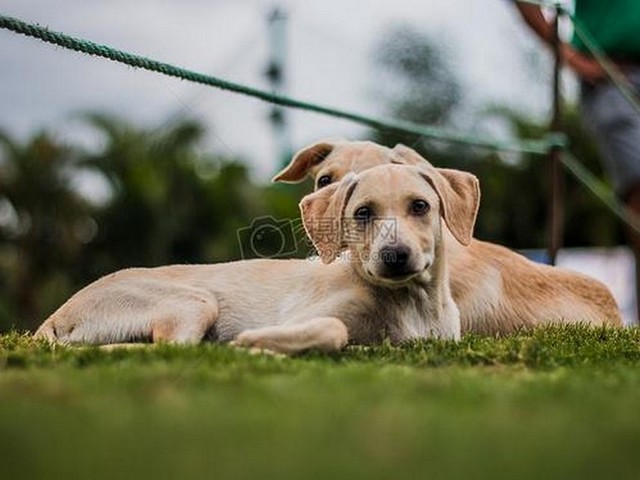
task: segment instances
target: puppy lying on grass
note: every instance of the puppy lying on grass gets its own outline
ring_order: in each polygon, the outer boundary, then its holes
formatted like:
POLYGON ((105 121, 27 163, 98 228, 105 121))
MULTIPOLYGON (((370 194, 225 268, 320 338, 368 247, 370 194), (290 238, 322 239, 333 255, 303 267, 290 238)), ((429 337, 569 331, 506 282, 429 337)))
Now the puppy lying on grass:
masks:
POLYGON ((44 322, 34 335, 55 341, 73 344, 109 344, 139 341, 194 343, 207 339, 287 353, 313 348, 328 350, 340 349, 349 342, 369 344, 388 338, 393 342, 428 337, 455 339, 460 337, 459 313, 450 293, 442 223, 443 218, 452 237, 464 245, 470 241, 478 207, 479 191, 477 179, 473 175, 458 171, 388 164, 345 176, 342 180, 305 197, 300 204, 305 229, 319 252, 320 260, 251 260, 219 264, 128 269, 104 277, 78 292, 44 322))
MULTIPOLYGON (((450 279, 452 295, 460 311, 462 334, 469 332, 492 335, 510 333, 522 329, 548 323, 584 323, 594 325, 622 325, 621 315, 615 301, 607 287, 592 278, 573 272, 532 262, 521 255, 499 245, 474 239, 460 244, 445 227, 444 240, 450 268, 450 279)), ((362 172, 376 166, 393 163, 400 163, 430 170, 434 167, 414 150, 400 144, 392 149, 369 142, 325 141, 308 146, 296 154, 288 166, 274 177, 274 181, 297 183, 309 176, 313 178, 316 191, 325 188, 352 172, 362 172)))

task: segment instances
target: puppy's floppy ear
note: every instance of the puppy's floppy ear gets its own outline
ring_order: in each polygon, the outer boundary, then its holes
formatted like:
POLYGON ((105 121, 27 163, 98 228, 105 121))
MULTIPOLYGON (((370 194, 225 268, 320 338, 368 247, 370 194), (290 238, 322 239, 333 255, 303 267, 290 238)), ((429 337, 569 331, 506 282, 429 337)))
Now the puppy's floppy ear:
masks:
POLYGON ((311 168, 320 163, 330 154, 335 147, 336 142, 328 141, 322 141, 306 147, 297 152, 293 157, 290 163, 282 170, 272 178, 272 182, 277 182, 298 183, 305 179, 311 168))
POLYGON ((412 165, 418 167, 430 166, 433 167, 433 165, 426 159, 414 150, 413 149, 402 144, 398 144, 391 150, 395 154, 392 158, 392 163, 397 163, 407 165, 412 165))
POLYGON ((441 207, 441 214, 447 226, 453 235, 461 244, 466 246, 470 243, 479 206, 480 194, 479 181, 473 174, 457 170, 437 168, 430 165, 419 168, 419 173, 436 191, 440 199, 441 207))
POLYGON ((330 263, 344 250, 343 237, 343 221, 345 208, 357 184, 356 175, 351 173, 346 176, 339 182, 330 185, 306 196, 302 199, 299 205, 304 226, 307 233, 324 264, 330 263))

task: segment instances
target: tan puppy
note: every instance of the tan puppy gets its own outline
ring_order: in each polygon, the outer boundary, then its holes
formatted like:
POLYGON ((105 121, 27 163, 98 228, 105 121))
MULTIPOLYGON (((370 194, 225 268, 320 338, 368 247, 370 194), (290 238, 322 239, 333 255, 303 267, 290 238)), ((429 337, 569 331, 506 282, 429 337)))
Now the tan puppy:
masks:
MULTIPOLYGON (((467 246, 456 242, 445 230, 445 241, 450 268, 450 276, 452 295, 460 311, 462 333, 470 332, 493 335, 513 332, 523 327, 530 327, 547 323, 575 323, 622 325, 620 312, 610 292, 603 284, 589 277, 562 269, 538 264, 502 246, 473 239, 467 246)), ((320 189, 342 178, 353 170, 359 172, 382 164, 402 163, 430 170, 435 168, 415 151, 403 145, 398 145, 392 149, 369 142, 324 141, 307 147, 296 154, 289 165, 274 177, 273 181, 298 182, 309 176, 315 178, 315 188, 320 189)))
POLYGON ((409 166, 384 165, 347 176, 341 181, 305 197, 300 204, 304 226, 323 260, 252 260, 210 265, 128 269, 106 276, 78 292, 43 323, 35 336, 72 344, 109 344, 142 340, 194 343, 206 338, 289 353, 311 348, 330 350, 342 348, 348 341, 366 344, 378 342, 387 337, 396 343, 407 339, 434 337, 458 340, 460 334, 459 313, 450 293, 442 234, 442 217, 457 240, 464 243, 470 241, 479 201, 478 181, 474 176, 463 172, 432 169, 428 171, 409 166))

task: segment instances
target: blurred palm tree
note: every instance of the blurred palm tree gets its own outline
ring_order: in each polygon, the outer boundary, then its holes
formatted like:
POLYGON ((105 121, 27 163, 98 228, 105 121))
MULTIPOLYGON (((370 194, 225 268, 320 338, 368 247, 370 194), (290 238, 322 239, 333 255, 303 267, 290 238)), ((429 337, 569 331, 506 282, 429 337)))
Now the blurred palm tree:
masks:
POLYGON ((399 24, 391 26, 380 38, 374 53, 374 61, 378 69, 375 77, 378 87, 376 94, 378 99, 382 99, 390 114, 408 120, 425 124, 445 125, 450 123, 462 100, 462 89, 453 71, 443 44, 438 42, 425 33, 411 26, 399 24))
MULTIPOLYGON (((464 107, 463 90, 451 64, 444 45, 423 32, 407 25, 394 25, 383 34, 375 48, 374 59, 376 70, 377 100, 381 102, 386 113, 390 117, 411 121, 416 123, 454 129, 458 127, 464 107)), ((423 137, 413 134, 406 134, 388 130, 371 131, 370 137, 375 141, 384 145, 393 146, 398 143, 402 143, 415 149, 435 165, 453 168, 465 168, 469 164, 478 160, 478 153, 471 149, 452 144, 430 140, 425 142, 423 137)))
POLYGON ((161 129, 145 129, 133 126, 119 119, 95 114, 87 117, 89 122, 104 138, 104 146, 98 152, 86 155, 84 165, 100 172, 107 181, 111 191, 110 199, 99 211, 97 217, 99 232, 89 249, 93 259, 89 276, 95 276, 119 268, 138 265, 152 266, 178 262, 199 262, 230 259, 238 256, 237 240, 227 232, 233 232, 251 216, 254 204, 259 203, 249 180, 247 170, 238 160, 207 154, 198 149, 205 130, 196 122, 183 119, 161 129))
POLYGON ((284 251, 287 255, 308 253, 304 248, 292 250, 290 239, 296 229, 285 221, 298 217, 299 189, 257 186, 250 181, 247 168, 236 159, 205 152, 199 147, 205 131, 196 121, 180 120, 159 128, 140 128, 115 117, 93 114, 84 117, 104 140, 92 152, 64 145, 45 133, 38 134, 23 144, 5 134, 0 135, 0 332, 12 326, 32 328, 76 290, 100 276, 121 268, 179 263, 196 263, 232 260, 282 250, 282 238, 287 239, 284 251), (284 225, 284 234, 261 238, 259 248, 254 248, 251 227, 253 219, 271 215, 276 225, 284 225), (96 196, 95 187, 101 185, 104 192, 96 196), (248 235, 238 236, 238 229, 248 235))
POLYGON ((23 143, 0 131, 0 269, 2 273, 1 286, 3 294, 0 322, 8 323, 10 318, 24 325, 33 325, 39 311, 50 307, 60 290, 65 290, 68 282, 57 273, 68 268, 78 260, 84 241, 83 233, 91 223, 91 210, 87 202, 72 186, 72 178, 79 164, 79 156, 76 150, 56 140, 46 133, 40 133, 23 143))

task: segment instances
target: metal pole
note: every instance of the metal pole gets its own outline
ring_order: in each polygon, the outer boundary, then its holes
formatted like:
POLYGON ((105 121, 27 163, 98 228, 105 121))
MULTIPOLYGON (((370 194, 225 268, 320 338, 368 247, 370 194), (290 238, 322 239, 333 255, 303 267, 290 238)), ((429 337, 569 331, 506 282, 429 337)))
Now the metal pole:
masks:
MULTIPOLYGON (((270 58, 265 73, 273 91, 280 94, 286 94, 286 69, 287 37, 286 32, 287 16, 283 8, 277 7, 270 12, 268 18, 270 43, 270 58)), ((269 117, 272 126, 277 147, 278 165, 285 165, 289 162, 291 154, 291 145, 289 127, 286 109, 280 106, 272 106, 269 117)))
MULTIPOLYGON (((549 231, 548 257, 551 265, 555 265, 558 251, 562 245, 564 229, 564 179, 560 156, 561 156, 561 147, 554 147, 549 151, 550 179, 549 231)), ((553 43, 552 41, 554 59, 553 82, 552 87, 553 108, 550 129, 554 133, 561 132, 562 122, 560 81, 562 62, 560 50, 559 23, 561 10, 557 9, 553 27, 553 43)))

